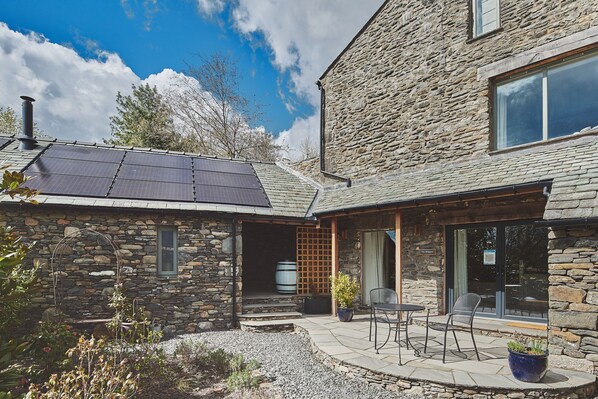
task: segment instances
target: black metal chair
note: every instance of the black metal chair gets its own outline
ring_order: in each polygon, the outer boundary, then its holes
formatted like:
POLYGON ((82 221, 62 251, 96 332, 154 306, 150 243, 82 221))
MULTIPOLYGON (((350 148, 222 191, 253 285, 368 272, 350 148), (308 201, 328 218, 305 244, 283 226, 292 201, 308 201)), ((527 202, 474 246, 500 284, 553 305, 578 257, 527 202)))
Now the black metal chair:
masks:
POLYGON ((461 323, 469 326, 470 333, 478 361, 480 360, 473 332, 473 323, 476 312, 481 302, 481 298, 478 294, 472 293, 468 293, 460 296, 455 303, 453 307, 452 312, 447 314, 448 318, 446 324, 442 323, 430 323, 428 315, 426 322, 426 336, 424 350, 426 354, 428 339, 428 329, 431 329, 444 332, 443 353, 443 363, 445 363, 446 351, 446 341, 448 331, 452 331, 458 350, 461 354, 461 350, 456 335, 455 331, 461 329, 453 324, 456 322, 461 323))
MULTIPOLYGON (((369 341, 371 341, 372 335, 372 325, 374 322, 374 305, 379 304, 398 304, 398 295, 394 290, 386 288, 376 288, 371 290, 370 291, 370 318, 369 341)), ((382 322, 384 320, 379 320, 382 322)))

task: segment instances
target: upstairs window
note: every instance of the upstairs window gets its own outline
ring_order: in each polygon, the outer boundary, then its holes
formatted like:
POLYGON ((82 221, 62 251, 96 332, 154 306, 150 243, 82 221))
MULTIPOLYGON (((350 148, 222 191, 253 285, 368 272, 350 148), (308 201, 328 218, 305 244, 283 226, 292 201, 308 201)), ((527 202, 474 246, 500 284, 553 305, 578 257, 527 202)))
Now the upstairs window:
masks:
POLYGON ((591 56, 579 57, 571 61, 554 66, 545 67, 522 76, 516 76, 506 81, 497 84, 495 90, 494 118, 495 148, 500 149, 570 135, 584 129, 598 126, 598 53, 591 56))
POLYGON ((500 27, 500 13, 499 0, 472 0, 473 28, 473 38, 478 37, 495 30, 500 27))
POLYGON ((160 227, 158 230, 158 274, 162 276, 175 276, 178 271, 178 255, 177 232, 176 227, 160 227))

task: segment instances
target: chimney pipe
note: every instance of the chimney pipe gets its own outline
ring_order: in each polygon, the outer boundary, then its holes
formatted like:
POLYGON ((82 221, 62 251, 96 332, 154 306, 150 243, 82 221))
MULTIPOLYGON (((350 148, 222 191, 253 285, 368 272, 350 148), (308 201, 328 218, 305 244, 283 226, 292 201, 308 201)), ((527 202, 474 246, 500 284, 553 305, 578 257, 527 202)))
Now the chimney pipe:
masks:
POLYGON ((26 96, 19 96, 23 100, 22 107, 22 133, 17 137, 20 141, 19 150, 30 150, 34 149, 37 142, 33 136, 33 107, 32 103, 35 101, 33 98, 26 96))

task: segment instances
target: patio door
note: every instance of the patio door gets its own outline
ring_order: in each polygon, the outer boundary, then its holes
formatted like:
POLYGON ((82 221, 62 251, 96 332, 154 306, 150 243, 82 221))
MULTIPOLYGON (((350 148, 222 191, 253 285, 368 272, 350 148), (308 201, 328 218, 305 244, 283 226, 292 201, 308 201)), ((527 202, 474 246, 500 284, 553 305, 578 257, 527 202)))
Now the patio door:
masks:
POLYGON ((395 288, 395 254, 394 231, 367 231, 363 233, 363 247, 362 260, 363 268, 362 285, 363 289, 362 296, 364 304, 369 305, 370 303, 369 293, 371 289, 378 288, 395 288))
POLYGON ((483 316, 506 318, 545 319, 548 306, 547 290, 548 286, 547 237, 547 229, 537 227, 531 224, 501 224, 463 226, 448 229, 447 233, 449 298, 448 302, 451 306, 458 297, 465 293, 478 293, 482 299, 478 311, 483 316))

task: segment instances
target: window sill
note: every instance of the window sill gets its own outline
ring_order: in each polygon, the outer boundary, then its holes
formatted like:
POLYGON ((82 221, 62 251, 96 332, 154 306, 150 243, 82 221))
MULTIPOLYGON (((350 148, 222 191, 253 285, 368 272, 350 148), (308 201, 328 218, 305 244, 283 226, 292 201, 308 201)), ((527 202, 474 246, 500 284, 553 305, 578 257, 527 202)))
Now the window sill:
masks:
POLYGON ((481 40, 495 35, 505 30, 502 26, 478 36, 469 38, 470 39, 466 40, 466 44, 470 44, 479 40, 481 40))
POLYGON ((171 280, 179 278, 177 274, 169 275, 168 275, 161 274, 157 275, 158 279, 167 280, 171 280))
POLYGON ((489 155, 495 155, 518 151, 521 150, 540 146, 547 145, 555 143, 564 142, 577 139, 581 137, 592 136, 598 136, 598 129, 594 129, 581 133, 572 134, 570 135, 537 142, 523 144, 516 146, 495 150, 490 150, 489 155))

